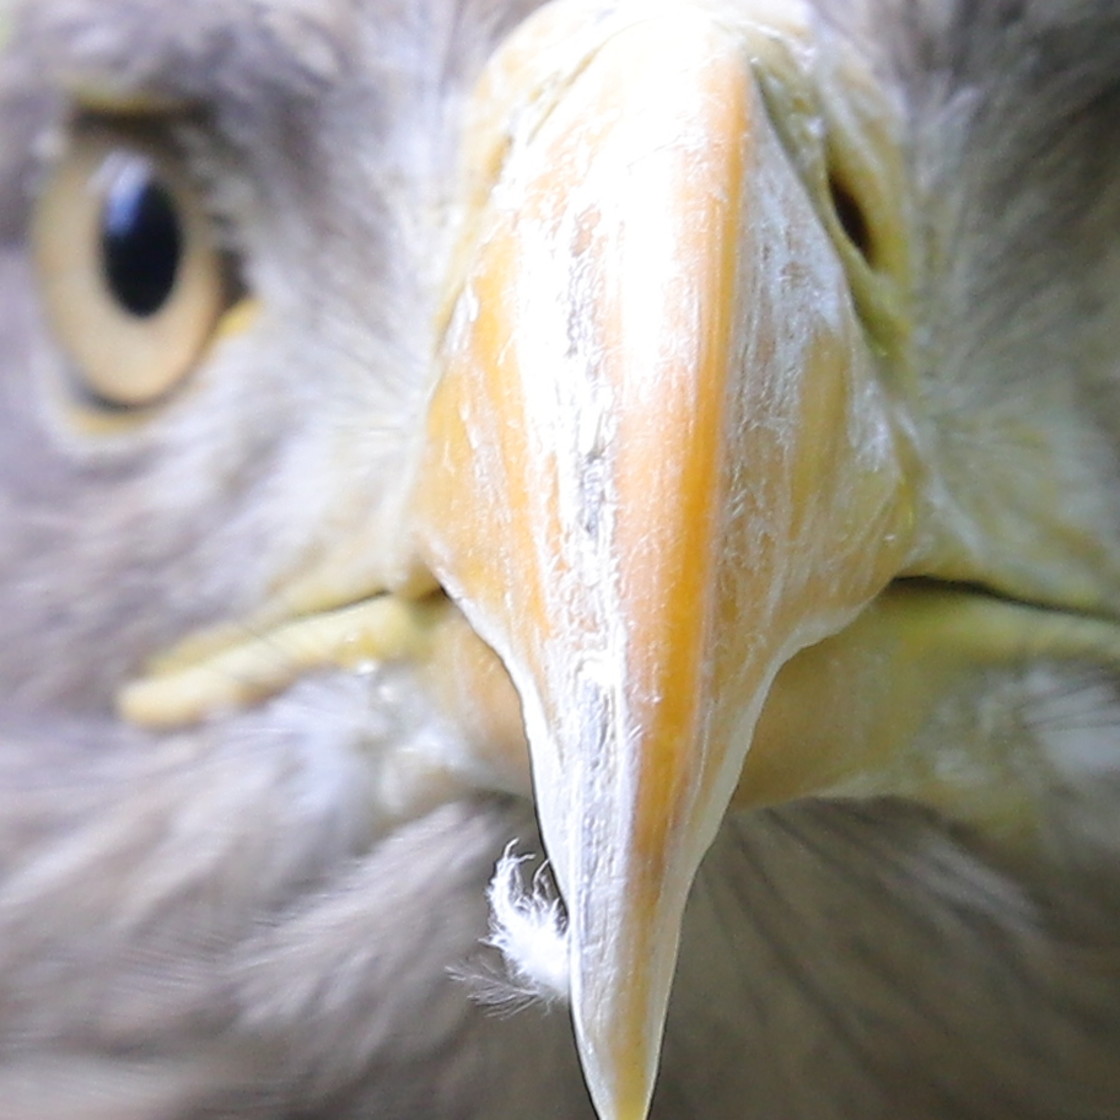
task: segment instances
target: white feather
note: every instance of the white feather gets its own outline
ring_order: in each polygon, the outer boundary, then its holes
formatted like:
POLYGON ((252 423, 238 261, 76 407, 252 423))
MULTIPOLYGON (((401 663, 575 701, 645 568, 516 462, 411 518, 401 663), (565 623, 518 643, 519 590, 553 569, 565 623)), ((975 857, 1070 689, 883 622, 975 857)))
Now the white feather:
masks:
POLYGON ((511 843, 497 863, 487 894, 491 909, 490 932, 484 943, 500 951, 506 968, 500 975, 486 966, 457 970, 456 975, 470 984, 474 1000, 506 1014, 512 1014, 533 1003, 540 1002, 549 1005, 559 1000, 567 1000, 569 993, 569 952, 566 914, 546 863, 537 869, 528 883, 520 868, 531 856, 514 854, 511 843))

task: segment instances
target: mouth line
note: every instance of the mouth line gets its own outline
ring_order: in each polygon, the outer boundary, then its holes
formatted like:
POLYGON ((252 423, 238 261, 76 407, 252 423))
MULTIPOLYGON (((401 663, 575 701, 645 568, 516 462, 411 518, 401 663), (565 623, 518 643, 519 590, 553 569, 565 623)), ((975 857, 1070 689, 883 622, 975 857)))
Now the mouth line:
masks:
POLYGON ((117 695, 117 710, 128 721, 143 728, 166 729, 199 723, 217 714, 256 705, 281 692, 309 673, 333 668, 358 674, 392 662, 422 660, 431 653, 434 631, 449 613, 457 610, 441 588, 417 600, 381 591, 329 610, 288 617, 262 628, 250 624, 228 625, 208 635, 192 635, 124 685, 117 695))
POLYGON ((1060 616, 1072 620, 1077 620, 1096 627, 1112 627, 1120 636, 1120 618, 1107 613, 1073 605, 1017 595, 980 580, 946 579, 925 575, 899 576, 890 582, 884 592, 912 595, 953 594, 1035 612, 1050 617, 1060 616))
MULTIPOLYGON (((354 673, 371 672, 379 666, 407 661, 420 662, 430 658, 438 629, 460 611, 442 588, 418 598, 408 598, 383 589, 339 607, 281 618, 264 626, 232 623, 206 634, 192 635, 124 685, 117 695, 117 709, 128 722, 148 729, 168 729, 196 724, 223 713, 259 705, 313 672, 333 669, 354 673)), ((879 596, 900 595, 919 597, 952 594, 1036 612, 1042 617, 1065 617, 1093 627, 1114 629, 1120 651, 1120 621, 1094 612, 1016 597, 981 582, 945 580, 917 574, 893 579, 879 596)))

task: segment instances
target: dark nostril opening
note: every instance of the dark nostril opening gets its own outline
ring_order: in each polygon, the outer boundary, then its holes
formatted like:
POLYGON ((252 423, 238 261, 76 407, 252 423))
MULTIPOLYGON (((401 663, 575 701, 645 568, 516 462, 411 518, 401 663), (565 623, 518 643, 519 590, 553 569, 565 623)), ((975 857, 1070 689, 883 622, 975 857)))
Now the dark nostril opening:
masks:
POLYGON ((841 226, 851 242, 864 258, 870 262, 872 258, 872 242, 869 224, 863 208, 849 189, 833 175, 829 177, 829 187, 834 209, 841 226))

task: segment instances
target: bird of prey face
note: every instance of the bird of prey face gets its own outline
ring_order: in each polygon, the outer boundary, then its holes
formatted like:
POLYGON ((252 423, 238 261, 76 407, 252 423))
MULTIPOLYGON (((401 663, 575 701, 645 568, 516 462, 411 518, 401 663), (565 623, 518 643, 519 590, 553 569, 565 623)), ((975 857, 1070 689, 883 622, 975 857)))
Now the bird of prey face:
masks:
POLYGON ((1108 0, 10 0, 0 11, 0 1106, 4 1120, 233 1118, 918 1118, 1120 1117, 1120 9, 1108 0))

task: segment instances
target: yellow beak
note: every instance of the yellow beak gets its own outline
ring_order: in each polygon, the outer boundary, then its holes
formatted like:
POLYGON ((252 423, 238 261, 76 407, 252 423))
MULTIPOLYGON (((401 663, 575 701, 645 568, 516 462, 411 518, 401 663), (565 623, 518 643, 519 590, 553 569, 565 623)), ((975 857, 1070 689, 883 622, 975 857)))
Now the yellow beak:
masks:
POLYGON ((576 1034, 593 1098, 603 1118, 634 1120, 648 1111, 685 901, 695 872, 739 781, 756 722, 777 671, 797 652, 842 628, 909 562, 914 512, 898 430, 853 306, 845 272, 772 126, 752 70, 751 37, 704 6, 619 5, 593 19, 579 4, 545 8, 492 59, 478 91, 468 137, 472 207, 463 229, 441 348, 442 376, 431 403, 418 499, 420 552, 471 622, 502 658, 522 698, 542 832, 569 914, 571 997, 576 1034))

